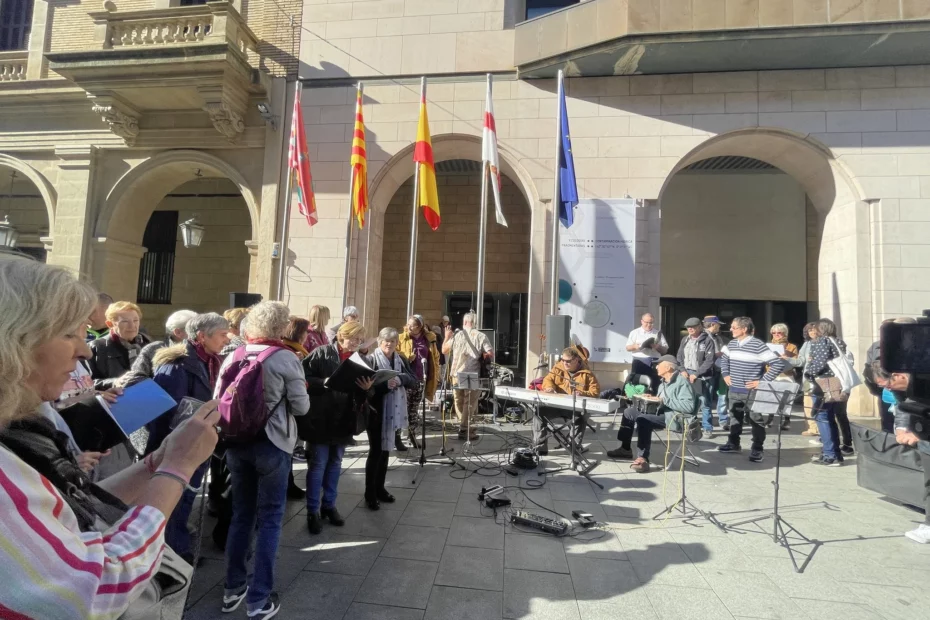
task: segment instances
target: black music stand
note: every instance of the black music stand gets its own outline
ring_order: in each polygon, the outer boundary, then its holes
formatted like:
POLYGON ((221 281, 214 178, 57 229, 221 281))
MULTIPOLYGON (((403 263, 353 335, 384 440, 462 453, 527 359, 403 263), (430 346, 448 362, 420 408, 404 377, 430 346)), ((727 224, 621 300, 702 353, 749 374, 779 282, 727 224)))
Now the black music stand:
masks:
POLYGON ((772 541, 784 547, 788 552, 796 573, 802 573, 821 543, 808 538, 788 523, 779 513, 780 469, 780 461, 782 442, 782 429, 785 416, 790 415, 791 408, 799 388, 797 383, 785 381, 777 382, 761 382, 759 388, 753 391, 747 404, 747 412, 751 412, 754 406, 757 407, 757 413, 767 413, 774 408, 772 415, 779 417, 776 441, 776 458, 775 479, 772 483, 774 488, 774 505, 771 513, 750 518, 730 524, 723 524, 723 530, 743 531, 734 529, 738 526, 753 523, 757 525, 759 521, 772 518, 772 541), (806 554, 802 564, 798 564, 789 536, 792 532, 800 539, 793 544, 814 545, 810 554, 806 554))
POLYGON ((590 462, 579 449, 578 444, 582 443, 577 439, 583 436, 586 423, 584 419, 585 410, 582 406, 582 427, 580 433, 576 435, 577 395, 573 389, 571 417, 570 421, 557 427, 549 416, 542 415, 540 411, 541 405, 538 392, 536 396, 536 409, 535 414, 558 444, 569 452, 571 456, 571 465, 548 470, 541 470, 537 473, 541 475, 571 470, 575 472, 603 490, 604 486, 590 477, 590 472, 599 465, 600 461, 590 462), (568 438, 563 434, 566 427, 570 427, 568 438))
MULTIPOLYGON (((442 465, 456 465, 455 460, 446 455, 445 442, 445 430, 443 424, 443 443, 439 453, 427 457, 425 453, 426 451, 426 400, 425 389, 427 377, 427 372, 424 367, 423 372, 424 378, 421 383, 421 388, 423 391, 423 396, 421 399, 421 429, 420 454, 418 460, 419 466, 412 480, 412 484, 417 484, 417 479, 424 470, 426 463, 430 463, 442 465), (442 455, 443 458, 434 458, 442 455)), ((421 367, 424 365, 425 360, 420 359, 421 367)))

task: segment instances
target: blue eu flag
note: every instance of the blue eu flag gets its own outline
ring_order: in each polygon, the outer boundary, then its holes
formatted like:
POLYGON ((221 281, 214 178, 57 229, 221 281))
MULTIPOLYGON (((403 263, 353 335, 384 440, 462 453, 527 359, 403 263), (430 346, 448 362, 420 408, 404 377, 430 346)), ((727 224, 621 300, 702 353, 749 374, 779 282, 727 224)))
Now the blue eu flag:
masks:
POLYGON ((559 218, 563 226, 567 228, 573 224, 573 208, 578 202, 578 194, 573 159, 565 99, 564 88, 560 88, 560 113, 561 121, 559 129, 558 160, 559 186, 558 207, 559 218))

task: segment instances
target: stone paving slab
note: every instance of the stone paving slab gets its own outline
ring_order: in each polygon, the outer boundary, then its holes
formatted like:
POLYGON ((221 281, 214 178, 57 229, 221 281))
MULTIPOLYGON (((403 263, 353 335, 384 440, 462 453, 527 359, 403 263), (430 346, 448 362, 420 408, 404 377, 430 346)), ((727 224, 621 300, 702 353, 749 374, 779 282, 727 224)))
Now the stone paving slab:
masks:
MULTIPOLYGON (((903 532, 923 521, 923 515, 856 486, 855 456, 843 467, 829 470, 809 463, 817 449, 799 434, 803 426, 797 421, 784 437, 781 473, 782 518, 810 541, 795 534, 793 549, 813 554, 803 574, 795 573, 786 550, 771 538, 775 452, 769 439, 763 463, 749 463, 748 454, 722 455, 716 452, 723 436, 691 446, 702 465, 685 470, 688 499, 728 525, 758 516, 758 521, 723 531, 702 517, 651 519, 680 496, 681 464, 676 461, 663 471, 664 449, 655 441, 653 452, 656 470, 644 475, 631 472, 628 462, 604 460, 591 476, 605 487, 601 490, 571 471, 540 477, 533 471, 511 475, 497 467, 499 456, 488 451, 514 443, 512 432, 528 438, 529 428, 510 425, 484 433, 467 459, 462 457, 462 443, 450 438, 451 454, 472 470, 483 464, 481 474, 431 463, 419 472, 417 451, 392 456, 386 484, 398 501, 371 512, 362 501, 366 444, 363 437, 346 455, 337 505, 346 517, 345 528, 327 524, 319 537, 307 533, 305 502, 288 502, 276 576, 284 618, 340 620, 572 619, 595 620, 629 617, 641 620, 817 619, 828 615, 850 620, 918 620, 930 606, 930 549, 903 538, 903 532), (572 510, 591 512, 600 524, 559 539, 509 525, 506 510, 488 510, 476 497, 482 486, 504 485, 513 508, 555 518, 547 509, 569 517, 572 510)), ((196 620, 230 618, 220 612, 224 573, 223 554, 205 539, 203 565, 197 570, 186 617, 196 620)), ((599 432, 585 436, 591 458, 598 459, 616 444, 609 417, 594 419, 599 432)), ((565 451, 551 449, 546 468, 567 463, 565 451)), ((440 437, 429 434, 430 454, 439 449, 440 437)), ((297 481, 304 484, 306 464, 296 465, 297 481)))

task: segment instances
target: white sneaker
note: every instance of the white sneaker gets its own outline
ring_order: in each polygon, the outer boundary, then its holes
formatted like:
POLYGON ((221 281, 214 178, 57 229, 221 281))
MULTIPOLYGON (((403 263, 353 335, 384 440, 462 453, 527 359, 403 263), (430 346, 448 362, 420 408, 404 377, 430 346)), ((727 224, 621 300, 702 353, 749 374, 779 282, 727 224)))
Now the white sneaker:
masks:
POLYGON ((921 544, 926 544, 930 543, 930 525, 926 524, 921 524, 916 529, 906 532, 905 536, 910 539, 921 544))
POLYGON ((809 440, 809 444, 817 446, 822 446, 822 440, 818 438, 814 439, 809 440))

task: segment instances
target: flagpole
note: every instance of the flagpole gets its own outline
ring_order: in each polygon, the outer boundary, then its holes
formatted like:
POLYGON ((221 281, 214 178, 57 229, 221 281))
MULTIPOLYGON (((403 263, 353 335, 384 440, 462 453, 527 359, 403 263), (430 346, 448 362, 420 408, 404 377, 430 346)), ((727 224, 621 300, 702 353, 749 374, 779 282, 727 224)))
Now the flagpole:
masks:
MULTIPOLYGON (((479 228, 479 242, 478 255, 476 316, 478 329, 483 329, 484 307, 483 303, 485 286, 485 275, 487 240, 487 208, 488 178, 490 172, 488 162, 484 161, 484 154, 481 165, 482 171, 479 228)), ((491 97, 492 79, 491 74, 487 74, 487 98, 491 97)), ((483 137, 487 139, 486 130, 483 137)))
MULTIPOLYGON (((347 227, 345 247, 344 286, 342 300, 342 309, 346 307, 348 299, 348 283, 350 260, 350 253, 353 215, 353 196, 352 196, 355 177, 354 167, 351 163, 351 155, 352 143, 350 140, 350 177, 349 181, 347 227)), ((357 93, 363 94, 363 82, 357 83, 357 93)))
MULTIPOLYGON (((292 198, 292 180, 293 176, 288 158, 287 167, 287 173, 285 197, 285 206, 281 230, 281 236, 279 262, 279 269, 277 289, 277 301, 283 301, 284 282, 286 266, 287 246, 288 248, 287 237, 288 233, 292 198)), ((302 93, 302 83, 298 81, 296 84, 295 96, 299 107, 302 93)), ((290 151, 290 139, 296 140, 296 136, 290 135, 288 138, 288 154, 290 151)))
MULTIPOLYGON (((408 288, 407 311, 407 318, 413 314, 414 306, 415 277, 416 273, 418 217, 419 187, 420 164, 415 162, 415 167, 413 199, 411 231, 410 254, 408 288)), ((421 77, 421 102, 425 100, 426 86, 426 76, 421 77)))
POLYGON ((559 215, 560 193, 560 162, 562 121, 561 112, 561 103, 564 88, 563 71, 559 69, 557 81, 556 121, 557 129, 555 157, 555 168, 552 203, 551 270, 550 315, 559 315, 558 308, 559 262, 559 215))

